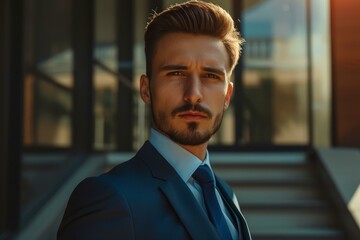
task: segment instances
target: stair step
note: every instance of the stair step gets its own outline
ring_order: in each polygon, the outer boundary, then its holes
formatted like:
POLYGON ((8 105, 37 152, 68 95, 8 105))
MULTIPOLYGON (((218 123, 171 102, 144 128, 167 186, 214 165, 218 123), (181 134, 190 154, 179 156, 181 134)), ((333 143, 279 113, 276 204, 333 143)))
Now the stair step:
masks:
POLYGON ((247 202, 239 202, 242 210, 243 209, 264 210, 270 209, 275 210, 275 209, 282 210, 286 210, 284 209, 290 210, 295 209, 297 210, 302 209, 306 210, 310 209, 319 210, 329 210, 329 206, 325 201, 319 200, 302 200, 288 201, 290 200, 282 201, 265 201, 261 199, 251 201, 247 202))
POLYGON ((241 187, 274 187, 272 186, 281 187, 299 187, 297 188, 313 186, 314 188, 318 188, 319 187, 317 182, 314 178, 314 180, 309 179, 309 181, 299 181, 295 179, 279 180, 270 179, 266 180, 260 179, 245 179, 241 181, 234 181, 228 180, 224 179, 228 184, 234 188, 241 187))
POLYGON ((263 231, 265 232, 273 230, 280 230, 282 229, 295 230, 303 228, 329 228, 336 227, 334 220, 335 219, 331 212, 323 209, 316 209, 312 208, 306 209, 301 208, 297 209, 283 209, 269 208, 265 209, 241 208, 246 218, 250 228, 255 233, 258 231, 263 231))
POLYGON ((278 230, 279 229, 274 229, 266 231, 260 231, 256 233, 252 233, 252 239, 255 240, 345 240, 346 238, 341 230, 334 228, 312 228, 290 229, 286 229, 285 228, 278 230))
POLYGON ((296 165, 305 163, 307 158, 306 157, 306 153, 302 152, 284 152, 276 153, 272 152, 256 153, 250 152, 246 153, 226 152, 214 152, 212 151, 210 155, 212 165, 213 164, 225 165, 228 164, 239 164, 244 165, 249 164, 258 165, 269 164, 273 165, 280 164, 292 164, 296 165))
POLYGON ((228 182, 236 183, 237 182, 241 183, 246 182, 261 182, 266 183, 271 182, 298 183, 296 182, 309 184, 310 183, 314 183, 315 179, 313 177, 311 173, 308 169, 300 168, 269 168, 263 167, 254 169, 250 169, 245 167, 241 168, 231 168, 233 169, 225 168, 220 168, 214 167, 214 171, 216 175, 228 182))
POLYGON ((233 189, 238 199, 242 211, 246 217, 253 239, 256 240, 345 240, 346 238, 343 231, 341 231, 329 203, 324 196, 313 163, 306 158, 306 154, 301 153, 297 154, 286 154, 280 153, 270 154, 266 153, 262 154, 234 154, 211 154, 212 166, 216 174, 227 182, 233 189))
POLYGON ((244 202, 261 201, 269 202, 280 201, 289 201, 310 200, 321 199, 322 197, 317 189, 310 185, 301 187, 274 185, 270 186, 258 185, 260 186, 238 185, 232 186, 232 187, 240 203, 244 202))

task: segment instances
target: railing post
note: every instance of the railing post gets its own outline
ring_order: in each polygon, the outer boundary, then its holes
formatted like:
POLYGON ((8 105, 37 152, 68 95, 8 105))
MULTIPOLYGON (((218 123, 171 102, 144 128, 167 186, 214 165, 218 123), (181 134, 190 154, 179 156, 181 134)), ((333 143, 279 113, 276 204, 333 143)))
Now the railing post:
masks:
POLYGON ((23 0, 4 0, 0 2, 0 99, 0 195, 0 235, 5 232, 10 233, 15 231, 19 228, 20 222, 20 174, 22 150, 23 120, 23 28, 23 0))
POLYGON ((94 143, 94 125, 93 102, 93 58, 94 36, 94 0, 75 0, 73 3, 73 31, 74 65, 74 78, 73 99, 72 144, 75 152, 82 153, 88 153, 92 151, 94 143))
MULTIPOLYGON (((117 1, 117 28, 117 39, 116 39, 118 50, 118 70, 121 75, 123 75, 132 82, 133 80, 133 55, 134 33, 134 1, 117 1)), ((134 113, 136 112, 134 108, 134 94, 132 89, 122 84, 118 84, 117 109, 117 119, 116 123, 117 135, 117 143, 116 150, 130 151, 133 147, 133 141, 134 113)))
MULTIPOLYGON (((233 101, 235 116, 235 132, 234 130, 235 137, 235 141, 234 145, 239 146, 237 145, 242 145, 243 136, 244 116, 244 93, 243 78, 242 74, 243 70, 243 55, 241 55, 238 64, 235 68, 233 73, 234 77, 234 88, 233 101)), ((242 32, 242 23, 243 1, 237 0, 233 0, 233 18, 241 34, 242 32)))

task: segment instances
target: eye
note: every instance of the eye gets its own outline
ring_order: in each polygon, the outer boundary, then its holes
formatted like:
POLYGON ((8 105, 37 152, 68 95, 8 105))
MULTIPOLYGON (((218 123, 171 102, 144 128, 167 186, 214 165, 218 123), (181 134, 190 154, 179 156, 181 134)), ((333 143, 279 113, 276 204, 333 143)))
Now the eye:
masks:
POLYGON ((209 78, 216 79, 220 79, 220 77, 218 75, 210 73, 206 73, 204 76, 204 77, 209 78))
POLYGON ((167 75, 172 76, 183 76, 184 74, 180 71, 173 71, 168 73, 167 74, 167 75))

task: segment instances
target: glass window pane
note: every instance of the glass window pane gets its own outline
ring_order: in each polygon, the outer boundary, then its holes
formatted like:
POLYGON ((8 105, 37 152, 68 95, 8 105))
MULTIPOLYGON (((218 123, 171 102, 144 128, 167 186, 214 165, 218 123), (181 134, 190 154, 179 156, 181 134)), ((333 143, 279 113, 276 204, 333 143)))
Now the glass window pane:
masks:
POLYGON ((314 136, 313 143, 315 147, 327 147, 331 145, 331 87, 331 75, 330 30, 330 4, 328 0, 315 0, 311 2, 311 33, 312 55, 312 88, 313 104, 312 102, 314 136))
POLYGON ((118 49, 116 43, 116 0, 97 0, 95 3, 95 35, 94 58, 95 60, 94 71, 94 145, 95 149, 115 149, 116 145, 116 115, 118 111, 117 106, 118 79, 117 76, 117 53, 118 49))
POLYGON ((94 124, 95 131, 94 132, 94 147, 97 149, 115 149, 116 145, 116 124, 117 102, 117 78, 111 75, 97 66, 94 72, 94 115, 95 119, 94 124))
POLYGON ((36 83, 34 91, 38 93, 35 97, 36 105, 36 122, 35 129, 36 143, 37 145, 46 146, 69 147, 71 140, 71 101, 72 97, 70 89, 64 88, 60 88, 52 83, 44 80, 40 78, 36 78, 36 83))
POLYGON ((307 56, 306 1, 302 0, 245 0, 245 8, 242 15, 243 33, 246 40, 243 57, 244 61, 243 81, 244 93, 244 110, 243 143, 254 144, 274 144, 278 145, 307 144, 309 140, 308 131, 308 104, 307 93, 308 87, 307 56))
POLYGON ((24 142, 25 146, 69 147, 71 144, 71 122, 72 100, 71 94, 73 83, 72 73, 73 57, 71 34, 71 1, 37 1, 26 2, 25 21, 25 67, 24 92, 25 96, 24 121, 24 142))

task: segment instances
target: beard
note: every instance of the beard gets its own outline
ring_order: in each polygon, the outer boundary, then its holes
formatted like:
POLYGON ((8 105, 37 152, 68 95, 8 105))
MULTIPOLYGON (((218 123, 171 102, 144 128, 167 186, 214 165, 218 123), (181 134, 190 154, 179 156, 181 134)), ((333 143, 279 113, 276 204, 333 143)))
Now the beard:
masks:
POLYGON ((173 141, 179 144, 184 145, 189 145, 194 146, 202 144, 208 142, 213 135, 217 132, 220 127, 223 118, 224 110, 215 116, 214 122, 210 129, 201 131, 199 128, 199 122, 188 122, 185 130, 177 128, 171 124, 171 118, 175 118, 176 114, 190 110, 192 110, 204 113, 210 118, 214 115, 207 109, 199 105, 186 104, 181 107, 177 108, 172 111, 170 116, 162 111, 154 112, 152 107, 152 113, 153 123, 156 129, 169 137, 173 141))

